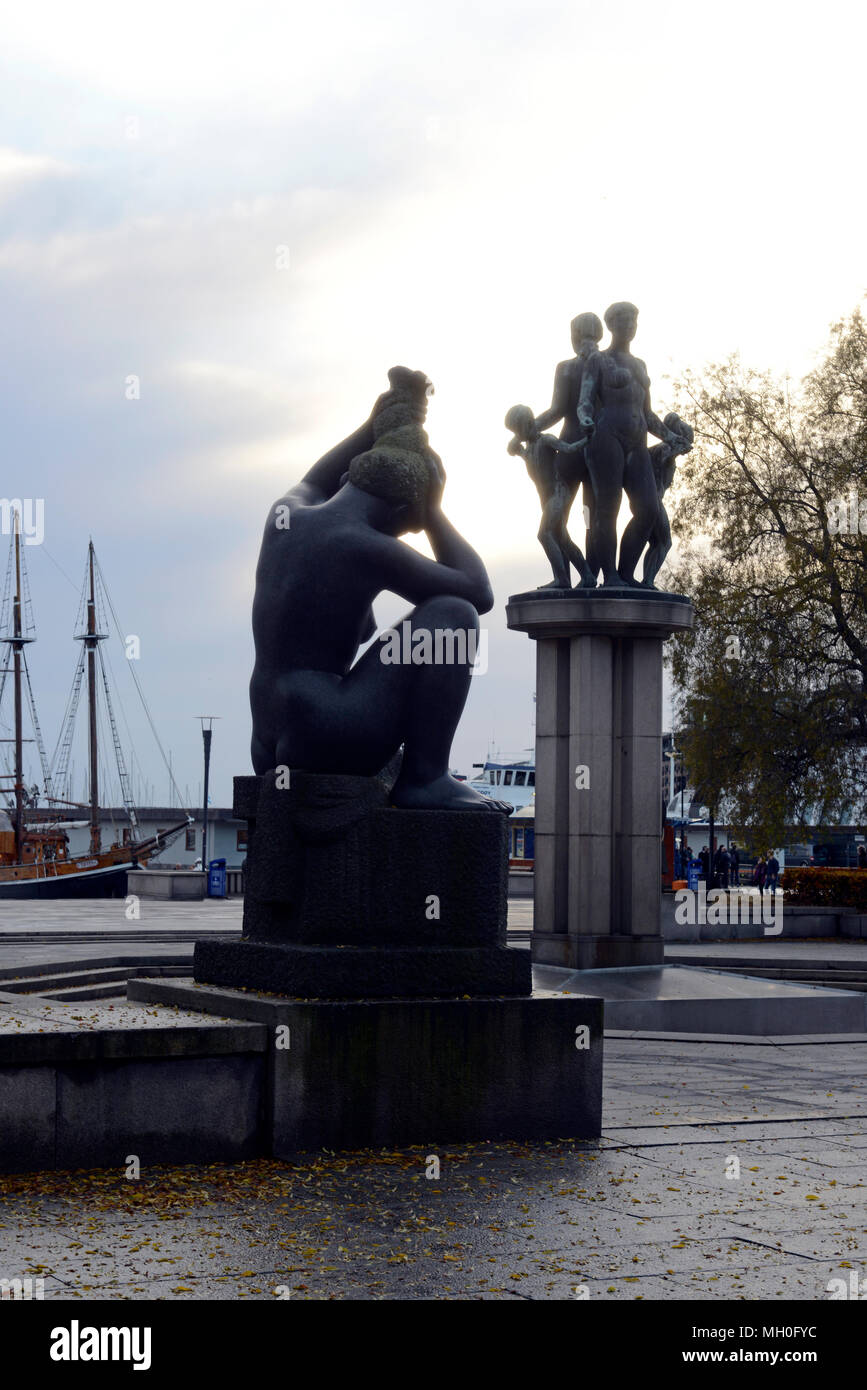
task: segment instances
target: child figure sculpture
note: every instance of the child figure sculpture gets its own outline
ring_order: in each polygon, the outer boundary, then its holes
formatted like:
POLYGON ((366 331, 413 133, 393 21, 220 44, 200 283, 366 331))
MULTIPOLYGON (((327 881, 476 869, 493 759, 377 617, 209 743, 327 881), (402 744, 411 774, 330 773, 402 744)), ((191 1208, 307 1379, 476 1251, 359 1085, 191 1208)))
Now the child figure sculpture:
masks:
POLYGON ((575 454, 584 449, 584 440, 569 442, 552 435, 539 433, 533 411, 526 405, 515 405, 506 413, 505 424, 514 436, 507 446, 509 453, 524 459, 528 474, 536 487, 542 507, 542 516, 538 538, 552 567, 554 578, 538 588, 571 589, 570 562, 574 565, 580 576, 580 587, 595 587, 596 581, 581 550, 567 533, 566 522, 574 491, 560 469, 558 456, 575 454))
POLYGON ((655 589, 654 581, 672 545, 670 522, 663 501, 664 495, 673 481, 677 456, 690 451, 693 447, 694 429, 676 413, 670 412, 663 418, 663 425, 682 441, 678 446, 667 441, 653 446, 649 449, 659 500, 659 510, 649 537, 649 547, 644 558, 642 587, 655 589))

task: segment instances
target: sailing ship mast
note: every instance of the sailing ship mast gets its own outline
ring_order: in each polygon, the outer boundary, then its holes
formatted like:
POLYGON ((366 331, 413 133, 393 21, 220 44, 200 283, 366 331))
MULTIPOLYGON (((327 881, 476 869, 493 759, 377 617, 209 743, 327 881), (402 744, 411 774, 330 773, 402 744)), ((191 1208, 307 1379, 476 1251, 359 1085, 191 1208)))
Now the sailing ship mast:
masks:
POLYGON ((16 510, 14 527, 16 589, 13 604, 13 639, 12 643, 14 686, 15 758, 14 775, 16 852, 20 860, 23 828, 23 738, 21 667, 22 635, 21 612, 20 526, 19 514, 16 510))
POLYGON ((98 644, 109 634, 97 632, 94 569, 94 546, 90 539, 88 551, 88 569, 89 583, 86 610, 86 632, 75 637, 84 642, 87 656, 89 732, 90 806, 90 853, 97 856, 101 851, 101 837, 99 808, 97 727, 96 662, 98 644))
POLYGON ((15 821, 15 835, 16 855, 20 860, 25 827, 24 822, 23 733, 22 682, 22 654, 24 645, 34 639, 24 635, 22 620, 22 596, 20 542, 20 515, 17 509, 14 514, 15 578, 15 593, 13 603, 13 633, 10 643, 13 655, 15 745, 14 766, 15 821))

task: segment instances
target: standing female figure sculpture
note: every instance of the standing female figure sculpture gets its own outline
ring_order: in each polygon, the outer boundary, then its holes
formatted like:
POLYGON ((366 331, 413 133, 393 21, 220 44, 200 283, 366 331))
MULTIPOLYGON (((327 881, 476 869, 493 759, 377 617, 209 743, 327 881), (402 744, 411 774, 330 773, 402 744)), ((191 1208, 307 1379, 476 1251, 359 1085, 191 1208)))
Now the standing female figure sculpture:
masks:
POLYGON ((593 354, 584 364, 577 415, 580 424, 590 437, 585 453, 594 493, 593 560, 602 569, 602 587, 640 587, 633 573, 658 516, 659 495, 647 442, 648 431, 673 447, 682 446, 682 439, 662 423, 653 412, 650 402, 650 381, 644 362, 632 355, 630 346, 637 329, 638 309, 629 302, 620 302, 610 305, 603 318, 612 335, 608 349, 593 354), (619 565, 616 556, 616 523, 624 490, 633 514, 621 540, 619 565))

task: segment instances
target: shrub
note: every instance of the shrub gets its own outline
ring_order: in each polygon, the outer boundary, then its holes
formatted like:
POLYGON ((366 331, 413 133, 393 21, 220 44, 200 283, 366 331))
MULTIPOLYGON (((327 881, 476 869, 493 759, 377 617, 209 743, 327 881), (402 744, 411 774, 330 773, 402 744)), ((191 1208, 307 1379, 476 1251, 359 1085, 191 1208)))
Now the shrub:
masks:
POLYGON ((835 868, 798 867, 785 869, 781 881, 786 894, 786 903, 795 906, 819 906, 850 907, 867 913, 867 871, 835 868))

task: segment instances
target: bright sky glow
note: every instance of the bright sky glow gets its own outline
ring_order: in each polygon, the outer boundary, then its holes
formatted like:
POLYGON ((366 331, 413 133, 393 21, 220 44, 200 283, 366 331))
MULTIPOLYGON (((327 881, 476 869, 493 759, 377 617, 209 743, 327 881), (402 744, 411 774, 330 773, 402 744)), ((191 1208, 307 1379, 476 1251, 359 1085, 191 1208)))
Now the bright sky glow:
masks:
MULTIPOLYGON (((231 774, 248 770, 249 607, 259 534, 269 503, 324 450, 363 420, 395 362, 426 370, 436 384, 428 431, 449 472, 444 507, 489 562, 498 592, 487 675, 475 681, 454 762, 466 770, 493 737, 510 750, 526 745, 532 708, 532 651, 525 638, 503 634, 502 607, 509 593, 547 578, 536 540, 537 500, 521 463, 506 454, 505 409, 522 400, 538 411, 549 403, 555 363, 570 353, 568 323, 576 313, 628 297, 641 311, 635 350, 648 363, 657 413, 669 408, 670 378, 737 349, 750 364, 802 375, 825 340, 828 323, 852 309, 864 293, 863 67, 865 12, 849 3, 637 3, 353 3, 208 5, 194 2, 131 8, 105 3, 21 5, 5 14, 0 77, 0 273, 6 314, 2 366, 6 495, 46 498, 46 549, 77 581, 91 532, 126 626, 143 637, 141 676, 183 787, 199 781, 198 711, 221 713, 214 744, 217 800, 228 801, 231 774), (123 398, 128 374, 141 376, 141 400, 123 398)), ((53 744, 71 674, 74 593, 34 547, 29 556, 41 642, 31 658, 49 743, 53 744)), ((163 799, 166 785, 142 735, 140 748, 163 799)))

